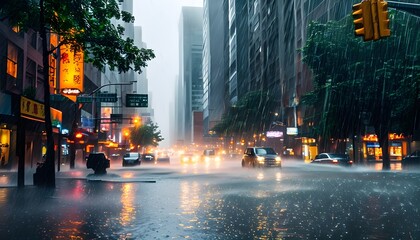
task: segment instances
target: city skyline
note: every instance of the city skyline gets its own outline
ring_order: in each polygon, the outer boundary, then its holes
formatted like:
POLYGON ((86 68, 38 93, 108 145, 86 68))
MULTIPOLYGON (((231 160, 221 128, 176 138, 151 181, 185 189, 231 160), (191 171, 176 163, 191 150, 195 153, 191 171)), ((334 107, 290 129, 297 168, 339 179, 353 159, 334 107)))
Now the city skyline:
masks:
POLYGON ((170 115, 171 109, 174 105, 174 91, 176 78, 179 73, 179 38, 178 27, 182 6, 191 6, 202 7, 202 0, 185 0, 181 1, 165 0, 140 0, 134 2, 133 14, 135 18, 135 26, 142 26, 142 31, 143 41, 146 43, 147 47, 154 50, 156 58, 148 63, 147 72, 147 78, 149 82, 149 92, 153 92, 153 98, 151 107, 155 109, 155 121, 158 125, 165 140, 159 145, 168 148, 172 140, 170 138, 170 115), (153 19, 158 15, 160 19, 153 19))

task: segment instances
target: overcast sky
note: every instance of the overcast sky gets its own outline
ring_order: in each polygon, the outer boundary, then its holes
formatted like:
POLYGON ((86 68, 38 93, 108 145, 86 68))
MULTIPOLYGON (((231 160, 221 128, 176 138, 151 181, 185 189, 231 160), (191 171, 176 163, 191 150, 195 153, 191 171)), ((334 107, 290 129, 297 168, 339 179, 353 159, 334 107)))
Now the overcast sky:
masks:
POLYGON ((170 110, 174 105, 174 90, 176 77, 179 71, 178 63, 179 61, 179 48, 178 39, 179 41, 178 27, 181 9, 182 6, 202 6, 202 0, 134 0, 134 7, 133 14, 135 17, 135 26, 141 26, 143 40, 147 45, 147 47, 154 50, 156 58, 149 62, 147 69, 147 74, 149 90, 153 96, 152 103, 155 113, 155 120, 159 127, 165 140, 159 145, 168 147, 170 135, 169 123, 170 121, 170 110))

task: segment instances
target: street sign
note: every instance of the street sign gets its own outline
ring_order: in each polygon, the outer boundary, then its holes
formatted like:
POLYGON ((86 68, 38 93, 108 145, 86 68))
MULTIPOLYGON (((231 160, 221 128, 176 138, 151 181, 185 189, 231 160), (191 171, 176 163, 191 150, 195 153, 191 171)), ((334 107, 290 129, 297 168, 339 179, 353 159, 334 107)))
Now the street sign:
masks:
POLYGON ((53 101, 60 102, 65 100, 65 96, 64 96, 60 94, 50 94, 50 101, 53 101))
POLYGON ((112 114, 110 115, 111 123, 122 123, 123 118, 123 114, 112 114))
POLYGON ((126 107, 148 107, 148 94, 126 94, 126 107))
POLYGON ((77 96, 77 102, 80 103, 91 103, 92 101, 92 97, 90 96, 77 96))
POLYGON ((98 93, 95 98, 95 100, 96 100, 100 102, 117 102, 117 94, 115 93, 98 93))

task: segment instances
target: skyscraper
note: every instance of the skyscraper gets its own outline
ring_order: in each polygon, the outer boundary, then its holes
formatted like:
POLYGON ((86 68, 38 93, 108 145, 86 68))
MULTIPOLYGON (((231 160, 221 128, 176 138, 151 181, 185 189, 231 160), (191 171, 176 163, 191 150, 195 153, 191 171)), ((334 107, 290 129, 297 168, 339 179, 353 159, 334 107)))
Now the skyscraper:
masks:
POLYGON ((180 71, 178 84, 181 91, 178 93, 182 99, 176 101, 178 102, 177 109, 178 114, 182 114, 183 116, 177 124, 179 130, 177 134, 178 141, 182 141, 185 143, 190 143, 198 140, 193 138, 194 131, 193 112, 201 112, 203 109, 203 88, 202 65, 203 31, 203 12, 201 7, 182 7, 179 29, 180 39, 180 62, 179 60, 180 71))

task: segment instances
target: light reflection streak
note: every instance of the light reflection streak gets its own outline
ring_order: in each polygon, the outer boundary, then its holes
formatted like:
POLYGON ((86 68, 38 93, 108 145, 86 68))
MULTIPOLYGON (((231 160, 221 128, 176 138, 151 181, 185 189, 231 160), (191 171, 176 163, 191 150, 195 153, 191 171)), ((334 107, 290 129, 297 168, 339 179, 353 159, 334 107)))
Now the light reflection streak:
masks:
POLYGON ((263 180, 264 178, 265 177, 263 172, 259 172, 261 173, 258 173, 257 178, 259 181, 263 180))
POLYGON ((133 172, 125 172, 120 176, 125 179, 133 178, 134 176, 133 172))
POLYGON ((280 172, 277 172, 276 175, 276 181, 279 182, 281 181, 282 176, 280 172))
MULTIPOLYGON (((390 170, 396 171, 400 171, 402 170, 402 166, 401 162, 397 162, 395 163, 391 163, 390 166, 390 170)), ((383 164, 382 162, 380 163, 375 163, 374 168, 374 169, 378 171, 382 171, 383 169, 383 164)))
POLYGON ((136 209, 134 205, 135 201, 135 191, 132 183, 126 183, 122 185, 122 191, 121 198, 120 202, 122 203, 122 207, 119 220, 122 226, 128 226, 134 220, 135 220, 136 213, 136 209))
POLYGON ((7 189, 3 188, 0 188, 0 204, 8 203, 7 202, 8 193, 7 189))
POLYGON ((0 176, 0 184, 2 185, 6 185, 10 184, 10 178, 5 175, 1 175, 3 176, 0 176))
POLYGON ((181 183, 180 204, 181 214, 187 218, 188 219, 190 219, 179 225, 185 229, 190 229, 194 227, 192 224, 198 221, 198 217, 196 215, 197 211, 199 208, 201 203, 200 196, 200 187, 198 183, 196 182, 183 182, 181 183))
POLYGON ((254 239, 282 239, 282 237, 286 233, 288 229, 283 227, 281 221, 284 217, 286 209, 282 208, 280 202, 276 201, 273 206, 267 206, 262 203, 256 207, 257 223, 255 231, 254 239))

